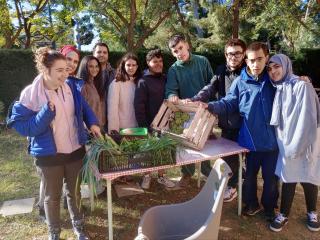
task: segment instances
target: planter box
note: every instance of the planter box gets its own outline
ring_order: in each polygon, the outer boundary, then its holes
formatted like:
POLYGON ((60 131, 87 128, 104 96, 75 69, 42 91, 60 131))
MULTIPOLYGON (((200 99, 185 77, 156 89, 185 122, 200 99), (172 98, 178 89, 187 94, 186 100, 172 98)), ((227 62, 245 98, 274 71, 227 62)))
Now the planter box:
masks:
POLYGON ((148 151, 137 153, 127 154, 111 155, 105 152, 102 153, 102 161, 99 162, 99 171, 108 173, 109 172, 113 172, 133 169, 146 168, 158 166, 165 165, 175 164, 176 157, 176 153, 177 152, 165 149, 156 151, 148 151))
POLYGON ((167 134, 174 139, 180 141, 184 145, 198 150, 202 150, 213 128, 217 121, 217 117, 204 108, 195 103, 189 103, 185 104, 179 103, 173 103, 165 100, 160 108, 158 113, 152 122, 151 127, 156 130, 160 131, 165 134, 167 134), (189 127, 184 130, 182 134, 175 134, 170 131, 169 123, 173 113, 178 111, 181 112, 194 113, 194 116, 189 127))

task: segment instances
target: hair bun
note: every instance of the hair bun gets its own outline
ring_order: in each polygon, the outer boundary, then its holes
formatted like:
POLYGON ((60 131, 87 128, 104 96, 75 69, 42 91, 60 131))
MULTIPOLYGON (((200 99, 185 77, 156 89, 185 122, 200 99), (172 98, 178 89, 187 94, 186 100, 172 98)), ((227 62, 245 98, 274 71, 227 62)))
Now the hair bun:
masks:
POLYGON ((48 47, 39 47, 34 53, 34 60, 36 64, 36 67, 39 73, 42 73, 45 69, 50 68, 55 60, 61 59, 65 60, 65 57, 60 53, 48 47))

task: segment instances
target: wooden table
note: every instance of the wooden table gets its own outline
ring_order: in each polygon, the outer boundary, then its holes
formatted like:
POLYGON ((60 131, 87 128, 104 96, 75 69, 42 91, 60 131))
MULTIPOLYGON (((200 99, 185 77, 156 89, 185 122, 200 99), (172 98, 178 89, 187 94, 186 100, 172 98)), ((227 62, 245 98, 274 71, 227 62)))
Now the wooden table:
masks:
POLYGON ((215 140, 209 140, 207 141, 203 150, 199 151, 191 149, 185 149, 179 153, 177 153, 176 160, 176 164, 160 166, 156 167, 130 170, 108 173, 96 173, 97 177, 101 178, 106 180, 107 184, 107 198, 108 220, 108 232, 109 240, 113 240, 113 231, 112 208, 112 203, 111 184, 113 180, 119 177, 155 171, 163 169, 167 169, 194 163, 197 164, 198 178, 198 186, 200 186, 200 172, 201 162, 207 160, 215 160, 226 156, 235 155, 239 155, 239 167, 238 190, 238 215, 241 215, 242 193, 242 170, 244 155, 248 150, 240 146, 235 142, 222 138, 215 140))

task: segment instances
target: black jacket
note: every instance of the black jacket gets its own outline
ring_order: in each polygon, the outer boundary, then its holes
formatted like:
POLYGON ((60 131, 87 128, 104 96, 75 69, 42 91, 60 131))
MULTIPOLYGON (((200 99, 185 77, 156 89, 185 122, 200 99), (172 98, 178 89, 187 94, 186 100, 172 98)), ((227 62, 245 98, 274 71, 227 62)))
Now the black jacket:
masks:
MULTIPOLYGON (((194 101, 199 101, 206 102, 219 100, 225 96, 234 80, 239 76, 244 65, 240 68, 233 71, 225 64, 218 66, 216 72, 211 80, 210 84, 206 86, 196 95, 191 99, 194 101)), ((231 130, 238 130, 240 126, 241 120, 240 114, 238 112, 233 114, 227 115, 223 115, 219 116, 219 125, 226 134, 230 130, 230 135, 234 135, 231 130)))
POLYGON ((163 74, 155 75, 151 75, 147 69, 142 78, 138 82, 135 92, 134 104, 135 110, 135 114, 137 122, 139 127, 149 127, 159 110, 164 99, 166 76, 163 74))

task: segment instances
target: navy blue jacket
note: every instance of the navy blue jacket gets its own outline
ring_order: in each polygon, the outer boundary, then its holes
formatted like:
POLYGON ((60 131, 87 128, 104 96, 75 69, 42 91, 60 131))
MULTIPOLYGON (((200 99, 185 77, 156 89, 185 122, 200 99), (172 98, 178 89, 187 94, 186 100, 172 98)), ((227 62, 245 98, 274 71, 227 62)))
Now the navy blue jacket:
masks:
MULTIPOLYGON (((12 113, 7 125, 12 127, 20 134, 29 138, 30 145, 28 149, 30 154, 36 157, 55 155, 57 151, 53 135, 52 129, 49 125, 55 116, 55 112, 50 110, 47 104, 43 106, 41 110, 38 113, 27 108, 17 101, 13 106, 12 113)), ((66 82, 71 89, 74 98, 75 112, 76 120, 77 120, 79 144, 84 145, 87 140, 87 133, 84 127, 83 123, 84 121, 89 128, 93 125, 98 125, 98 121, 95 116, 95 115, 87 103, 82 96, 79 90, 80 86, 76 79, 68 78, 66 82)))
POLYGON ((270 122, 272 110, 272 106, 275 93, 275 89, 272 84, 266 71, 264 71, 258 79, 254 79, 251 75, 248 74, 245 67, 241 72, 240 76, 232 83, 229 93, 225 97, 218 101, 209 103, 208 107, 209 111, 218 114, 227 114, 239 111, 242 118, 242 121, 238 139, 239 145, 245 147, 251 151, 272 151, 277 150, 277 144, 274 127, 270 125, 270 122))
POLYGON ((147 70, 142 77, 138 82, 135 92, 134 104, 135 112, 136 119, 139 127, 149 127, 159 110, 164 99, 166 79, 165 74, 153 75, 147 70))

